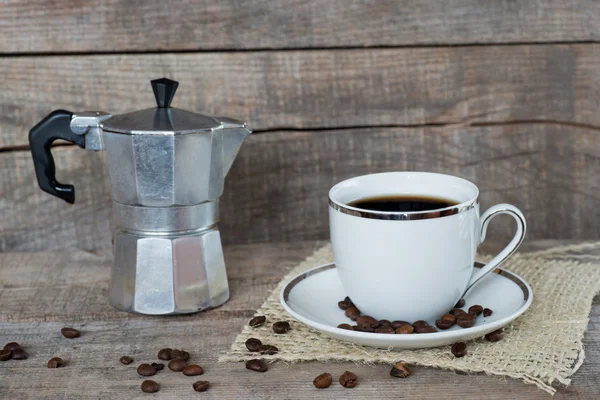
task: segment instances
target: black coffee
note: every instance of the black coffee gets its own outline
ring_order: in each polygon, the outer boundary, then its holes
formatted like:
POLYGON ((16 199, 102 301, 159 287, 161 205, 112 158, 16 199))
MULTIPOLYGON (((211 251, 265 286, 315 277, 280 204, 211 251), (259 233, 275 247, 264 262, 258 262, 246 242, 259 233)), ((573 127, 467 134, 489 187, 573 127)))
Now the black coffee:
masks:
POLYGON ((385 196, 360 199, 349 203, 350 206, 362 209, 368 210, 388 212, 412 212, 436 210, 457 205, 458 202, 438 197, 407 195, 398 195, 394 196, 385 196))

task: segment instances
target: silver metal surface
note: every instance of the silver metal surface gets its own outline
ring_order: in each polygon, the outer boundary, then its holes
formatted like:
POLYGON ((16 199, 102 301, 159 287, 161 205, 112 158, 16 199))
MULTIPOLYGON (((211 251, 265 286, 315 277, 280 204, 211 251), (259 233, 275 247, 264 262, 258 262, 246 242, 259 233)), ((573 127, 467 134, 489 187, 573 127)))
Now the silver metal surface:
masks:
POLYGON ((218 220, 218 213, 219 205, 218 201, 207 202, 192 206, 154 207, 147 207, 126 205, 113 201, 113 214, 115 222, 119 228, 136 231, 165 233, 189 231, 203 229, 211 227, 217 224, 218 220))
POLYGON ((99 111, 95 111, 91 112, 84 112, 72 115, 70 126, 71 131, 78 135, 85 135, 85 150, 93 150, 97 151, 104 150, 103 137, 100 127, 103 121, 110 119, 111 115, 105 112, 99 111))
POLYGON ((479 200, 477 196, 476 198, 468 202, 436 210, 412 212, 391 212, 367 210, 346 205, 335 202, 330 198, 329 201, 329 206, 335 210, 345 214, 362 218, 389 220, 396 220, 400 221, 407 220, 418 220, 438 218, 449 216, 465 212, 471 210, 479 204, 479 200))

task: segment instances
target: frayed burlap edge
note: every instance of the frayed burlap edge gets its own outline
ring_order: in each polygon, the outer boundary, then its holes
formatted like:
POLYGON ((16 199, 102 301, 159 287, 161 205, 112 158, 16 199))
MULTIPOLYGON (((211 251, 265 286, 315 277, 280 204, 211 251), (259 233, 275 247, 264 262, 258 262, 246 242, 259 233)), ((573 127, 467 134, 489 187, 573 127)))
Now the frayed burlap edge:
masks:
POLYGON ((256 354, 248 352, 244 343, 250 336, 279 347, 279 354, 262 358, 272 361, 278 360, 290 363, 306 361, 348 361, 367 364, 385 363, 392 364, 401 360, 412 364, 446 369, 470 373, 481 373, 518 379, 526 383, 531 383, 551 394, 556 393, 556 387, 565 387, 571 383, 570 376, 578 370, 585 358, 582 340, 587 327, 593 298, 600 290, 600 265, 582 262, 581 259, 595 260, 598 256, 590 251, 600 249, 599 242, 559 247, 532 253, 516 254, 502 266, 525 278, 534 290, 534 299, 531 307, 525 314, 506 327, 504 341, 492 343, 479 339, 469 343, 469 354, 462 358, 453 358, 448 346, 428 349, 408 350, 383 350, 347 343, 331 338, 292 319, 279 303, 280 289, 294 276, 311 268, 331 261, 331 247, 327 245, 317 250, 304 261, 292 269, 279 283, 255 314, 267 316, 267 324, 258 328, 251 328, 247 324, 236 338, 229 351, 220 357, 219 361, 241 361, 256 358, 256 354), (272 323, 281 320, 289 320, 293 329, 285 335, 275 335, 270 328, 272 323))

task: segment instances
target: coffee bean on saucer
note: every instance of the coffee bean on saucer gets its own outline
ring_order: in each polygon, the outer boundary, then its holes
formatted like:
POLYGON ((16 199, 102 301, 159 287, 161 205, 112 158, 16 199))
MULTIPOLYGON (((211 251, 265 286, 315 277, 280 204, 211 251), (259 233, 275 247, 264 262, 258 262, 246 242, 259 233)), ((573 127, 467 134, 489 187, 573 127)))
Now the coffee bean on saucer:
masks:
POLYGON ((252 352, 257 352, 259 351, 261 346, 262 346, 262 342, 258 339, 254 338, 249 338, 245 343, 247 349, 252 352))
POLYGON ((374 333, 375 331, 375 329, 368 326, 359 326, 357 325, 355 329, 356 331, 363 332, 374 333))
POLYGON ((336 327, 340 329, 352 330, 352 326, 348 324, 344 323, 341 324, 336 327))
POLYGON ((72 339, 77 338, 80 336, 80 331, 79 331, 76 329, 68 327, 65 327, 61 329, 61 334, 66 338, 72 339))
POLYGON ((340 309, 345 311, 346 310, 350 307, 352 306, 344 301, 339 301, 338 304, 338 306, 340 309))
POLYGON ((454 308, 458 308, 459 309, 465 306, 466 302, 465 303, 465 299, 460 299, 456 304, 454 307, 454 308))
POLYGON ((132 358, 128 356, 122 356, 119 360, 122 364, 127 365, 131 364, 134 361, 133 358, 132 358))
POLYGON ((454 324, 451 320, 445 319, 447 320, 441 319, 437 320, 436 320, 435 324, 437 328, 444 330, 451 328, 454 324))
POLYGON ((475 317, 473 314, 465 313, 466 314, 461 314, 457 316, 457 323, 460 327, 465 328, 469 328, 473 326, 475 322, 475 317))
POLYGON ((343 387, 348 388, 353 388, 357 386, 358 382, 358 377, 353 373, 349 371, 345 371, 339 378, 339 382, 343 387))
POLYGON ((156 370, 152 365, 147 363, 144 363, 139 365, 137 369, 137 373, 142 376, 152 376, 156 374, 156 370))
POLYGON ((395 329, 396 329, 404 325, 408 325, 407 324, 412 326, 412 325, 405 321, 401 321, 398 320, 391 322, 391 326, 395 329))
POLYGON ((64 366, 64 363, 62 359, 58 357, 53 357, 48 361, 47 366, 49 368, 59 368, 64 366))
POLYGON ((16 349, 21 348, 20 344, 19 344, 16 342, 9 342, 11 343, 7 343, 3 348, 3 350, 7 350, 12 351, 16 349))
POLYGON ((162 348, 158 353, 157 358, 161 360, 168 361, 172 359, 171 355, 172 349, 170 348, 162 348))
POLYGON ((483 307, 480 305, 474 305, 469 308, 468 312, 477 316, 481 314, 483 310, 483 307))
POLYGON ((170 361, 168 365, 168 368, 173 371, 177 372, 181 372, 188 365, 186 360, 180 358, 179 359, 175 359, 170 361))
POLYGON ((154 393, 158 392, 160 388, 159 384, 155 381, 151 380, 144 380, 141 385, 141 388, 142 392, 147 393, 154 393))
POLYGON ((416 330, 420 327, 424 327, 429 326, 428 322, 427 322, 423 320, 417 320, 419 321, 415 321, 412 325, 415 329, 416 330))
POLYGON ((451 351, 454 356, 458 358, 464 357, 467 353, 467 347, 466 343, 462 342, 456 342, 458 343, 454 343, 451 347, 451 351))
POLYGON ((154 370, 158 371, 163 370, 164 368, 164 364, 162 363, 154 363, 154 362, 150 364, 156 369, 154 370))
POLYGON ((452 322, 452 324, 456 323, 456 316, 451 314, 444 314, 441 319, 443 320, 447 320, 452 322))
MULTIPOLYGON (((502 328, 495 331, 489 333, 485 335, 485 339, 491 342, 495 342, 499 341, 503 339, 503 330, 502 328)), ((14 359, 14 354, 13 357, 14 359)))
POLYGON ((332 381, 332 375, 329 373, 324 373, 314 378, 313 383, 314 386, 319 389, 323 389, 327 388, 331 385, 332 381))
POLYGON ((210 383, 207 381, 198 381, 193 383, 193 387, 194 391, 199 392, 204 392, 208 390, 210 386, 210 383))
POLYGON ((436 328, 428 325, 429 326, 424 326, 420 327, 417 329, 415 329, 415 333, 421 334, 426 333, 433 333, 438 332, 436 328))
POLYGON ((279 334, 283 334, 287 333, 290 329, 290 325, 289 322, 285 321, 279 321, 275 323, 274 323, 272 327, 274 333, 279 334))
POLYGON ((350 318, 352 321, 356 321, 356 320, 360 315, 361 314, 359 310, 359 309, 354 306, 350 306, 352 307, 348 307, 345 312, 346 317, 350 318))
POLYGON ((393 367, 390 372, 390 376, 400 378, 405 378, 409 376, 411 372, 407 363, 403 362, 399 362, 401 363, 396 363, 393 367))
POLYGON ((484 308, 483 311, 483 315, 484 317, 488 317, 492 315, 493 313, 493 311, 492 310, 488 308, 484 308))
POLYGON ((395 333, 398 334, 411 334, 415 331, 414 330, 413 326, 407 323, 395 329, 395 333))
POLYGON ((247 369, 258 372, 266 372, 268 369, 268 365, 261 360, 257 359, 251 359, 246 362, 246 369, 247 369))
POLYGON ((384 319, 379 321, 379 326, 391 326, 391 322, 388 320, 387 320, 384 319))
POLYGON ((202 367, 198 365, 194 364, 189 364, 191 365, 186 366, 182 371, 183 374, 187 376, 195 376, 202 375, 204 371, 202 367))
POLYGON ((12 351, 8 349, 2 349, 4 350, 0 351, 0 361, 6 361, 12 358, 12 351))
POLYGON ((17 349, 12 350, 12 359, 15 360, 24 360, 28 357, 26 352, 21 348, 17 348, 17 349))
POLYGON ((375 330, 376 333, 387 334, 394 334, 395 332, 395 330, 390 326, 392 325, 383 325, 385 326, 381 326, 375 330))
POLYGON ((354 304, 351 299, 350 299, 347 295, 343 301, 349 305, 352 306, 354 306, 354 304))
POLYGON ((378 327, 379 325, 379 321, 369 316, 363 315, 365 316, 361 316, 356 319, 356 323, 361 327, 369 327, 374 329, 378 327))
POLYGON ((262 345, 260 348, 260 354, 267 355, 273 355, 278 353, 278 349, 276 346, 270 345, 262 345))
POLYGON ((249 326, 253 327, 253 328, 261 326, 266 322, 266 317, 264 316, 256 316, 249 321, 249 326))
POLYGON ((462 314, 466 314, 467 313, 463 310, 459 308, 453 308, 448 314, 457 316, 457 317, 462 314))

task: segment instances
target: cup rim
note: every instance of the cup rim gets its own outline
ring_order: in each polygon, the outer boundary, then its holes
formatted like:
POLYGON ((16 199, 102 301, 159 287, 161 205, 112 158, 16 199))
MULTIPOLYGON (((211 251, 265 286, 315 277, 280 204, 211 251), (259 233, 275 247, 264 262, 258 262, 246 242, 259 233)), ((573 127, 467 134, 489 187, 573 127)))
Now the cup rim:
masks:
POLYGON ((361 175, 344 180, 334 185, 330 190, 328 195, 329 199, 329 206, 336 211, 349 215, 363 218, 374 219, 403 221, 410 220, 420 220, 446 217, 469 211, 479 205, 479 190, 477 186, 468 180, 457 176, 446 174, 416 171, 395 171, 361 175), (369 210, 347 205, 336 200, 332 196, 333 192, 342 185, 346 184, 350 181, 370 176, 383 175, 408 175, 433 175, 457 179, 474 189, 475 193, 474 197, 468 200, 452 206, 432 210, 403 212, 395 211, 383 211, 369 210))

